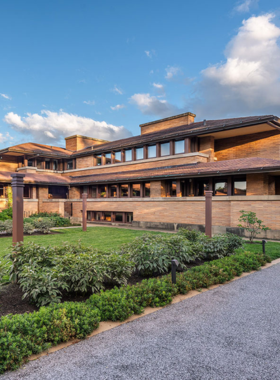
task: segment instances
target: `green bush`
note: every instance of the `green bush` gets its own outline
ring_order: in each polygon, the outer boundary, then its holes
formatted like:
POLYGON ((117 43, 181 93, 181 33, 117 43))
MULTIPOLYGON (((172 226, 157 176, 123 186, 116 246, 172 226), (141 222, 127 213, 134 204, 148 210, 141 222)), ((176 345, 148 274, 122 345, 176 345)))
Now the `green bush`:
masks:
POLYGON ((55 224, 54 221, 49 218, 41 218, 41 217, 37 219, 34 219, 34 222, 33 222, 35 229, 42 233, 47 234, 45 233, 50 233, 51 228, 54 227, 55 224))
POLYGON ((32 234, 34 231, 34 225, 30 223, 26 222, 25 224, 24 222, 23 229, 24 234, 32 234))
POLYGON ((132 260, 135 264, 135 270, 142 275, 146 276, 165 273, 169 271, 171 267, 171 260, 176 258, 179 262, 181 267, 185 269, 186 264, 196 259, 196 256, 193 251, 190 243, 184 237, 172 234, 168 235, 157 235, 145 234, 136 238, 130 243, 125 244, 121 248, 121 254, 129 254, 132 260))
POLYGON ((103 253, 93 249, 79 245, 65 245, 61 247, 45 247, 31 243, 14 246, 6 258, 12 262, 10 269, 10 279, 14 280, 18 279, 20 285, 24 293, 24 297, 27 297, 38 306, 46 305, 50 303, 60 302, 62 295, 61 291, 66 290, 69 292, 80 292, 84 293, 90 290, 94 292, 98 291, 104 287, 104 283, 109 281, 121 285, 127 283, 127 279, 130 277, 134 267, 134 263, 130 260, 128 255, 123 255, 103 253))
POLYGON ((0 212, 0 221, 4 221, 10 219, 12 219, 12 215, 13 215, 12 211, 12 207, 8 207, 10 208, 5 209, 0 212))
POLYGON ((20 315, 8 315, 0 319, 0 374, 7 370, 12 370, 17 368, 27 360, 28 356, 38 353, 49 348, 53 345, 75 338, 84 338, 95 329, 99 326, 100 316, 99 311, 89 307, 84 303, 67 302, 62 304, 43 307, 37 312, 27 313, 20 315))
POLYGON ((26 221, 33 223, 34 219, 43 218, 48 218, 51 220, 52 220, 54 228, 55 227, 64 227, 71 226, 71 224, 68 218, 65 218, 60 215, 61 214, 55 213, 42 212, 33 214, 28 218, 26 218, 26 221))
MULTIPOLYGON (((75 338, 84 338, 98 327, 100 320, 118 320, 122 321, 134 314, 140 314, 146 306, 157 307, 169 304, 174 296, 178 294, 184 294, 193 289, 198 289, 225 282, 245 272, 258 269, 263 265, 271 261, 269 256, 248 252, 242 253, 205 263, 201 266, 193 267, 186 272, 177 274, 177 285, 172 285, 170 275, 165 275, 157 279, 148 279, 134 286, 125 286, 92 295, 85 303, 68 302, 61 304, 54 304, 48 307, 41 307, 39 311, 30 314, 26 313, 22 315, 9 315, 0 319, 0 373, 17 368, 27 360, 28 356, 38 353, 54 345, 75 338)), ((27 253, 26 261, 38 256, 36 248, 34 245, 27 253)), ((52 254, 49 247, 42 255, 41 262, 48 263, 52 254)), ((19 266, 24 265, 21 257, 19 266)), ((72 251, 78 250, 77 246, 72 251)))
POLYGON ((198 241, 203 235, 206 236, 205 234, 201 232, 196 230, 192 230, 185 228, 179 228, 178 233, 178 235, 183 237, 193 243, 198 241))

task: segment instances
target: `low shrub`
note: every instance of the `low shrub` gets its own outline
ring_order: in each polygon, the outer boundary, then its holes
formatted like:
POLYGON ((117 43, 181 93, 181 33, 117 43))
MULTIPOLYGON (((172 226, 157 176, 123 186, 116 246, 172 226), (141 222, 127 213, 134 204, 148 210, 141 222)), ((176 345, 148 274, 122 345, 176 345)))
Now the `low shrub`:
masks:
POLYGON ((201 240, 201 236, 206 236, 205 234, 201 232, 196 230, 192 230, 185 228, 179 228, 178 233, 178 235, 183 237, 191 242, 197 242, 200 238, 201 240))
MULTIPOLYGON (((270 257, 263 254, 256 254, 249 252, 238 254, 208 262, 177 275, 177 285, 171 283, 170 275, 165 275, 160 278, 145 280, 134 286, 124 286, 93 295, 84 303, 67 302, 62 304, 56 304, 46 307, 41 307, 39 311, 30 314, 16 315, 9 315, 0 319, 0 373, 17 368, 26 361, 29 355, 38 353, 56 344, 75 338, 84 338, 98 327, 100 321, 107 320, 118 320, 122 321, 134 314, 140 314, 146 306, 157 307, 169 304, 174 296, 178 294, 184 294, 193 289, 197 289, 228 281, 244 272, 259 269, 261 265, 271 261, 270 257)), ((49 249, 43 252, 42 262, 48 262, 51 253, 49 249)), ((33 257, 36 250, 34 246, 28 253, 29 259, 33 257)))
POLYGON ((34 225, 30 223, 26 222, 25 224, 24 222, 23 229, 24 234, 32 234, 34 231, 34 225))
POLYGON ((8 219, 4 221, 0 221, 0 231, 10 235, 11 233, 12 235, 13 227, 13 221, 9 219, 8 219))
POLYGON ((8 207, 10 208, 5 209, 0 212, 0 221, 4 221, 10 219, 12 219, 13 212, 12 211, 12 207, 8 207))
POLYGON ((34 219, 43 218, 48 218, 53 221, 54 227, 64 227, 71 226, 70 220, 67 218, 62 217, 60 214, 56 213, 40 212, 41 213, 36 213, 31 215, 30 217, 25 219, 27 221, 31 223, 33 223, 34 219))
POLYGON ((51 228, 55 226, 55 225, 54 221, 50 218, 37 218, 39 219, 34 219, 34 222, 33 222, 35 229, 36 229, 40 232, 46 234, 46 233, 50 233, 51 228))
POLYGON ((28 356, 38 353, 49 348, 53 345, 75 338, 84 338, 91 332, 99 326, 100 318, 100 314, 98 310, 91 308, 84 303, 65 302, 63 304, 40 308, 39 312, 27 313, 20 315, 8 315, 0 319, 0 374, 7 370, 12 370, 17 368, 27 360, 28 356))
POLYGON ((129 254, 131 259, 135 264, 135 270, 141 275, 146 276, 165 273, 169 271, 171 267, 171 260, 176 258, 179 262, 181 267, 185 269, 186 264, 196 259, 196 256, 192 249, 191 245, 184 237, 176 235, 159 235, 145 234, 136 238, 130 243, 123 245, 120 252, 122 254, 129 254))

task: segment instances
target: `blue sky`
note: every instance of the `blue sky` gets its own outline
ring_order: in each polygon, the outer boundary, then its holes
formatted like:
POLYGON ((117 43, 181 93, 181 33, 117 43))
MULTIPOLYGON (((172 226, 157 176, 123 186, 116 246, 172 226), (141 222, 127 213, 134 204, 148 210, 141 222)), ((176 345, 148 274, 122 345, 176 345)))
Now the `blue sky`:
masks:
POLYGON ((63 146, 65 137, 75 133, 111 140, 139 134, 139 124, 188 111, 197 113, 197 120, 272 113, 280 116, 280 44, 280 4, 274 0, 211 1, 207 0, 195 1, 126 1, 54 0, 43 1, 2 0, 0 7, 0 147, 30 141, 63 146))

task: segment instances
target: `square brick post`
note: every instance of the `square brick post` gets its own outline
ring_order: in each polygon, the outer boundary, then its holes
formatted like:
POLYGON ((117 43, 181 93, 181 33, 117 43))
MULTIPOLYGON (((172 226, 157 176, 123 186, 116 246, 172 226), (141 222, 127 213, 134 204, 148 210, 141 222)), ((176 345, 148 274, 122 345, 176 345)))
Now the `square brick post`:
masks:
POLYGON ((87 231, 87 193, 82 193, 83 206, 82 213, 82 219, 83 231, 87 231))
POLYGON ((23 242, 23 192, 24 184, 23 179, 26 175, 19 173, 14 173, 12 174, 11 175, 12 179, 11 183, 12 187, 13 199, 13 245, 17 244, 15 243, 23 242))
POLYGON ((211 191, 205 191, 205 234, 211 238, 212 236, 212 196, 213 192, 211 191))

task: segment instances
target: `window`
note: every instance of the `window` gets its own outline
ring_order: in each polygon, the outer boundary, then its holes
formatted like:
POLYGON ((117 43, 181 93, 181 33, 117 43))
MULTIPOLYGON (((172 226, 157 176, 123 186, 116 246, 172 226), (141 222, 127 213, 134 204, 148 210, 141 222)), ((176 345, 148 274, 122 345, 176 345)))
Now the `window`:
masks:
POLYGON ((125 161, 127 162, 128 161, 132 161, 132 150, 131 149, 129 150, 125 150, 125 161))
POLYGON ((136 148, 136 160, 140 160, 144 159, 144 151, 143 147, 139 148, 136 148))
POLYGON ((82 189, 82 193, 86 193, 89 198, 89 186, 83 186, 82 189))
POLYGON ((115 163, 120 163, 121 161, 121 151, 117 151, 116 153, 115 151, 115 163))
POLYGON ((112 221, 111 220, 111 212, 104 212, 104 220, 108 222, 112 221))
POLYGON ((176 187, 177 189, 176 182, 177 181, 171 181, 170 191, 170 195, 171 197, 175 197, 177 196, 176 187))
POLYGON ((5 189, 3 184, 0 184, 0 198, 4 198, 5 196, 5 189))
POLYGON ((45 169, 50 170, 50 161, 51 160, 47 159, 45 161, 45 169))
POLYGON ((148 158, 155 158, 156 156, 156 145, 150 145, 152 146, 148 146, 148 158))
POLYGON ((90 191, 91 189, 91 198, 97 198, 97 187, 95 186, 91 186, 90 191))
POLYGON ((67 160, 67 170, 72 170, 73 168, 73 160, 69 160, 68 162, 67 160))
POLYGON ((126 222, 128 223, 132 223, 133 219, 133 213, 126 213, 126 222))
POLYGON ((184 153, 185 149, 185 145, 184 147, 185 143, 184 140, 178 140, 180 141, 175 141, 175 154, 177 154, 184 153))
POLYGON ((30 189, 31 191, 30 185, 24 185, 23 193, 23 197, 26 198, 30 198, 30 191, 31 193, 30 189))
POLYGON ((102 186, 102 184, 99 188, 99 193, 101 198, 106 198, 107 196, 107 188, 106 186, 102 186))
POLYGON ((160 145, 161 149, 161 156, 166 156, 170 155, 170 143, 163 143, 160 145))
POLYGON ((67 194, 68 190, 66 186, 49 186, 49 198, 52 199, 67 199, 67 194))
POLYGON ((105 153, 106 164, 111 164, 112 163, 111 160, 111 153, 107 153, 106 155, 105 153))
POLYGON ((128 184, 122 184, 121 187, 121 197, 128 197, 128 184))
POLYGON ((121 213, 116 213, 115 216, 115 221, 118 222, 123 222, 123 214, 121 213))
POLYGON ((28 166, 31 167, 33 166, 33 160, 32 159, 28 159, 28 166))
POLYGON ((241 179, 239 180, 234 180, 233 185, 233 195, 246 195, 246 190, 247 186, 246 183, 246 179, 242 180, 241 179))
POLYGON ((208 191, 210 188, 209 184, 209 180, 199 180, 198 183, 198 194, 196 195, 201 196, 205 196, 205 191, 208 191))
POLYGON ((141 192, 140 189, 141 185, 139 184, 132 184, 132 196, 135 197, 140 197, 141 192))
POLYGON ((145 183, 144 186, 144 197, 150 197, 150 183, 145 183))
POLYGON ((58 162, 59 161, 55 160, 53 162, 53 170, 58 170, 58 162))
POLYGON ((111 185, 110 188, 110 197, 115 198, 113 197, 117 197, 117 185, 111 185))
POLYGON ((227 182, 225 181, 219 181, 221 182, 216 182, 215 185, 215 195, 217 195, 222 196, 227 195, 227 182))
POLYGON ((97 155, 96 158, 96 165, 99 166, 101 165, 101 155, 97 155))

